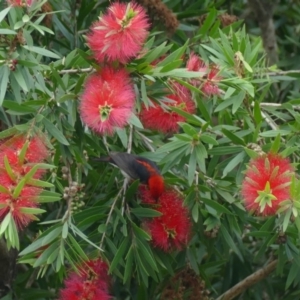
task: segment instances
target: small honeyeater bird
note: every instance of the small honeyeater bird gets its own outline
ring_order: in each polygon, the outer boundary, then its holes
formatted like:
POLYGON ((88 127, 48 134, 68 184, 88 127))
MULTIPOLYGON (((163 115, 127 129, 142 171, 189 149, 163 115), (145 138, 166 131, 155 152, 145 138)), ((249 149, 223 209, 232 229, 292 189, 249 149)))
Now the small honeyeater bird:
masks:
POLYGON ((164 189, 164 180, 156 163, 146 158, 139 156, 123 152, 110 152, 107 156, 96 158, 94 159, 98 161, 111 163, 119 168, 123 174, 125 176, 133 180, 139 179, 142 184, 148 185, 151 195, 156 199, 163 193, 164 189))

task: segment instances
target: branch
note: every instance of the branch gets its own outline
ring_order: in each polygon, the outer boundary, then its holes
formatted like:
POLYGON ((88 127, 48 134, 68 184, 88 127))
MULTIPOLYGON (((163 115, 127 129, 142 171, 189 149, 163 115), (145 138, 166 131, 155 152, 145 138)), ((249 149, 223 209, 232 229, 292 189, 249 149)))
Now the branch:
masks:
POLYGON ((268 264, 268 265, 262 268, 250 275, 227 291, 216 299, 217 300, 230 300, 234 298, 239 295, 246 290, 260 281, 264 279, 275 270, 278 261, 277 259, 272 261, 268 264))
POLYGON ((68 180, 69 187, 68 192, 69 190, 68 194, 67 205, 67 209, 62 219, 62 221, 63 223, 67 221, 68 221, 72 214, 72 203, 74 198, 71 193, 72 193, 71 189, 73 182, 71 171, 71 167, 69 162, 68 161, 66 166, 68 169, 68 174, 67 172, 68 180))
POLYGON ((142 140, 150 151, 152 152, 156 152, 155 151, 154 147, 150 144, 154 142, 153 141, 138 131, 135 132, 140 136, 142 140))
MULTIPOLYGON (((110 221, 112 214, 113 211, 117 201, 120 196, 126 187, 125 183, 126 181, 125 179, 123 185, 123 186, 118 193, 115 198, 109 212, 105 225, 107 228, 107 226, 110 221)), ((102 236, 100 243, 100 249, 103 249, 103 245, 106 234, 106 229, 102 236)))
POLYGON ((281 71, 274 71, 266 73, 266 75, 271 76, 289 75, 290 74, 299 74, 300 72, 300 70, 291 70, 283 71, 279 70, 281 71))
POLYGON ((95 70, 93 67, 88 67, 90 68, 85 68, 79 69, 81 68, 75 69, 70 69, 62 70, 57 73, 61 74, 65 74, 80 73, 88 73, 95 70))
POLYGON ((268 114, 262 111, 261 110, 261 114, 263 118, 267 123, 273 130, 278 130, 278 128, 276 124, 271 118, 268 114))
MULTIPOLYGON (((96 69, 92 67, 88 67, 88 68, 67 69, 59 71, 58 73, 62 75, 65 74, 71 74, 84 73, 88 73, 94 71, 96 71, 96 69)), ((295 74, 300 74, 300 70, 290 70, 284 71, 280 70, 278 71, 272 71, 261 74, 261 72, 258 72, 257 75, 262 76, 260 75, 271 76, 277 76, 295 74)), ((266 71, 268 71, 267 69, 266 71)))

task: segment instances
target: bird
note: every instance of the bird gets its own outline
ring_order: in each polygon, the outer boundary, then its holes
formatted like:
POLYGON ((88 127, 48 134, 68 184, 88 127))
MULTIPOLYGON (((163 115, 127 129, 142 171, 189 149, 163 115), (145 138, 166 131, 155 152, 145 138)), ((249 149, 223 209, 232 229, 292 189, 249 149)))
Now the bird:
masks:
POLYGON ((109 152, 107 156, 97 157, 93 159, 101 162, 107 162, 112 164, 118 167, 121 171, 124 176, 130 179, 135 180, 139 179, 142 184, 146 184, 149 188, 151 196, 157 200, 164 191, 165 187, 164 183, 164 179, 156 163, 146 158, 137 155, 131 154, 124 152, 109 152))

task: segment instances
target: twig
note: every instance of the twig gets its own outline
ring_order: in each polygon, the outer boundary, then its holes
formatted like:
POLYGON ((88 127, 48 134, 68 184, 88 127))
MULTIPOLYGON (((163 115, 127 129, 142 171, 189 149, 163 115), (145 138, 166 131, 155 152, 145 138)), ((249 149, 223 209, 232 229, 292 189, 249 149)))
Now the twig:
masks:
POLYGON ((277 130, 278 128, 275 122, 270 118, 268 114, 262 111, 261 110, 261 114, 264 119, 273 130, 277 130))
MULTIPOLYGON (((73 197, 69 197, 67 201, 67 209, 62 219, 62 221, 63 223, 69 219, 72 213, 72 202, 74 198, 73 197)), ((72 186, 72 182, 73 183, 71 171, 70 165, 67 161, 68 174, 68 178, 69 190, 72 186)))
MULTIPOLYGON (((261 102, 260 105, 260 107, 267 107, 280 108, 284 108, 283 105, 284 104, 276 103, 269 103, 261 102)), ((300 105, 292 105, 292 108, 296 110, 300 110, 300 105)), ((253 105, 254 107, 254 104, 253 105)))
POLYGON ((132 148, 133 132, 133 127, 134 126, 130 125, 129 137, 127 145, 127 153, 131 153, 132 148))
MULTIPOLYGON (((107 228, 107 226, 110 221, 112 214, 113 211, 115 206, 118 199, 122 193, 124 189, 124 184, 123 182, 123 186, 118 193, 113 202, 108 215, 105 225, 107 228)), ((106 231, 105 231, 102 236, 100 243, 100 249, 103 249, 103 243, 106 235, 106 231)))
POLYGON ((153 146, 150 144, 154 142, 153 141, 138 131, 135 132, 140 136, 142 140, 151 152, 155 152, 155 150, 153 146))
POLYGON ((278 260, 273 260, 266 266, 260 269, 249 276, 231 288, 223 294, 216 299, 217 300, 230 300, 241 294, 243 292, 249 288, 265 278, 271 273, 275 270, 278 260))
MULTIPOLYGON (((76 68, 61 70, 57 73, 62 74, 69 74, 84 73, 88 73, 94 71, 96 71, 96 69, 92 67, 87 67, 89 68, 76 68)), ((300 70, 291 70, 283 71, 279 70, 281 71, 276 71, 266 72, 262 74, 261 72, 257 73, 257 75, 261 76, 261 75, 273 77, 271 76, 277 76, 295 74, 299 74, 300 72, 300 70)))
MULTIPOLYGON (((123 183, 122 191, 123 190, 122 202, 121 209, 121 215, 123 216, 125 208, 125 195, 128 183, 128 179, 126 176, 123 183)), ((127 147, 127 153, 131 153, 132 148, 133 132, 134 129, 132 125, 130 125, 129 137, 127 147)))
POLYGON ((81 68, 75 69, 70 69, 62 70, 57 73, 61 74, 65 74, 80 73, 88 73, 95 70, 93 67, 87 67, 89 68, 85 68, 79 69, 81 68))
POLYGON ((289 70, 285 71, 275 71, 266 73, 266 75, 271 76, 289 75, 290 74, 299 74, 300 72, 300 70, 289 70))
POLYGON ((106 136, 104 134, 103 138, 103 142, 107 151, 108 153, 109 151, 109 147, 106 136))

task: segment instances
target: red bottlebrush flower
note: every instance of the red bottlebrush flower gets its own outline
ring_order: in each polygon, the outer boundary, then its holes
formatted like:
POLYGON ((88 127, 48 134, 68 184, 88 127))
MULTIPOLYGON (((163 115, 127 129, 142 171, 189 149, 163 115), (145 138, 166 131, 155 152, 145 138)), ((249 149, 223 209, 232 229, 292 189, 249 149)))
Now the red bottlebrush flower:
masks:
POLYGON ((81 97, 80 111, 83 122, 93 130, 101 134, 112 134, 116 127, 123 128, 127 123, 134 107, 135 94, 127 72, 123 69, 115 70, 111 67, 105 67, 100 73, 94 74, 89 77, 86 82, 84 91, 81 97))
POLYGON ((30 6, 33 4, 33 0, 7 0, 7 2, 9 5, 22 7, 23 5, 23 7, 30 6))
MULTIPOLYGON (((19 164, 19 156, 23 147, 26 142, 26 136, 20 135, 11 138, 3 142, 0 146, 0 167, 4 167, 4 157, 6 156, 10 165, 14 168, 14 171, 20 176, 24 176, 32 168, 34 164, 42 162, 48 157, 49 153, 42 137, 40 136, 35 136, 30 139, 23 163, 19 164)), ((33 177, 37 179, 41 177, 46 171, 40 168, 33 177)))
MULTIPOLYGON (((164 133, 173 133, 178 132, 179 128, 178 122, 184 122, 186 118, 174 112, 170 111, 165 111, 162 107, 157 104, 154 104, 154 107, 150 107, 147 109, 144 105, 140 114, 140 119, 144 127, 153 130, 157 130, 164 133)), ((167 105, 176 107, 180 109, 189 113, 195 113, 195 104, 192 99, 190 91, 185 87, 175 82, 173 86, 175 93, 166 97, 174 101, 167 105)))
POLYGON ((208 96, 214 95, 218 95, 220 94, 220 90, 217 85, 216 83, 221 80, 221 77, 219 75, 218 77, 219 69, 215 67, 213 67, 207 76, 207 80, 204 83, 201 88, 202 92, 208 96))
POLYGON ((142 48, 144 42, 148 34, 149 22, 145 11, 142 6, 134 3, 121 3, 117 2, 108 7, 108 12, 101 17, 100 20, 93 24, 92 31, 87 37, 87 42, 89 46, 94 53, 95 59, 99 62, 103 62, 106 58, 109 62, 117 60, 124 64, 128 62, 131 58, 135 57, 142 48))
MULTIPOLYGON (((0 224, 6 216, 10 211, 18 229, 21 230, 25 228, 31 221, 36 220, 36 217, 32 214, 22 211, 22 208, 35 208, 39 206, 37 199, 38 195, 42 192, 42 189, 36 187, 28 186, 24 186, 19 196, 14 199, 12 195, 13 191, 11 187, 4 186, 10 189, 9 193, 0 193, 0 224)), ((1 175, 1 180, 3 177, 1 175)))
MULTIPOLYGON (((152 237, 152 242, 154 246, 160 248, 165 251, 168 252, 172 251, 174 248, 179 250, 188 243, 190 236, 191 223, 189 217, 189 213, 187 208, 183 207, 183 203, 180 195, 176 191, 172 190, 167 190, 160 196, 157 211, 161 212, 162 216, 153 218, 152 220, 145 222, 145 226, 149 231, 152 237)), ((148 194, 146 190, 142 191, 140 195, 143 203, 150 203, 151 199, 148 194)))
POLYGON ((245 178, 242 184, 241 193, 244 199, 246 209, 254 212, 258 215, 268 216, 276 214, 280 204, 283 201, 289 199, 290 195, 290 186, 293 168, 288 159, 281 157, 279 154, 269 153, 251 160, 245 174, 245 178))
MULTIPOLYGON (((8 160, 11 165, 18 165, 18 157, 26 141, 26 137, 22 135, 20 136, 16 136, 11 138, 0 145, 0 151, 1 149, 0 158, 0 165, 4 164, 3 163, 4 156, 7 156, 8 160)), ((30 139, 28 147, 26 152, 25 159, 24 163, 39 163, 43 161, 47 158, 49 154, 43 138, 39 136, 35 136, 30 139)))
MULTIPOLYGON (((4 170, 1 169, 0 172, 0 185, 3 186, 8 189, 12 187, 15 183, 4 170)), ((1 192, 0 195, 1 197, 1 192)))
POLYGON ((150 190, 148 186, 144 185, 140 185, 138 189, 139 198, 141 199, 144 204, 156 204, 157 202, 157 201, 152 195, 150 190))
POLYGON ((79 267, 78 273, 73 272, 65 281, 65 288, 60 291, 60 295, 59 300, 84 300, 82 299, 91 300, 107 300, 111 299, 108 293, 109 282, 109 278, 107 274, 108 268, 107 264, 98 258, 97 260, 88 261, 83 265, 79 267))
POLYGON ((193 53, 191 53, 188 61, 187 62, 187 68, 189 71, 202 72, 207 72, 208 68, 202 59, 197 55, 193 53))

